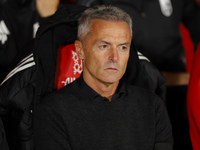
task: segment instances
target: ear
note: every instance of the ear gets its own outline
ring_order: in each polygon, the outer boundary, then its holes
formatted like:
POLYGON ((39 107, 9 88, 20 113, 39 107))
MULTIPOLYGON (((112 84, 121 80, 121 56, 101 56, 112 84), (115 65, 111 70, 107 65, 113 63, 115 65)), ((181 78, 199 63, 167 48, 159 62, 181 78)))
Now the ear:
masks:
POLYGON ((79 59, 84 60, 84 56, 83 45, 81 42, 82 41, 76 40, 74 44, 75 44, 75 47, 77 55, 78 55, 79 59))

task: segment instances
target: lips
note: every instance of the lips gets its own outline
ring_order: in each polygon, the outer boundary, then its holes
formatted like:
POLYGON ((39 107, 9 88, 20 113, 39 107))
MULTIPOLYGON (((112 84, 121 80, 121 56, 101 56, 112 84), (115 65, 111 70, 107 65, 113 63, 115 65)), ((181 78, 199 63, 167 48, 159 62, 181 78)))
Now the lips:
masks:
POLYGON ((107 70, 116 71, 118 71, 118 69, 113 67, 108 67, 107 70))

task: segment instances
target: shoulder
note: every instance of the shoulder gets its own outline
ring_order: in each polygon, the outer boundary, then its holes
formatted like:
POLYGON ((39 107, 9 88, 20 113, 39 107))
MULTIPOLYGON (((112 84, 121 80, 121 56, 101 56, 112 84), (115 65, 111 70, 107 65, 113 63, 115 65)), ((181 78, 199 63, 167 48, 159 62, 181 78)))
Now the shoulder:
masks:
POLYGON ((135 86, 129 84, 125 84, 127 92, 127 96, 129 100, 130 98, 133 102, 138 104, 138 105, 150 107, 150 106, 155 107, 155 105, 159 104, 160 105, 164 104, 162 99, 156 94, 152 91, 147 89, 135 86))
POLYGON ((135 94, 133 95, 138 95, 144 97, 142 96, 148 95, 155 96, 155 93, 151 91, 151 90, 136 86, 126 83, 125 84, 126 89, 128 93, 128 94, 132 95, 135 94))
POLYGON ((73 103, 77 101, 78 99, 77 94, 78 96, 80 92, 80 88, 79 88, 77 83, 75 80, 74 82, 68 85, 67 85, 60 89, 49 94, 42 99, 39 105, 44 105, 50 107, 63 107, 69 105, 71 104, 69 103, 73 103))

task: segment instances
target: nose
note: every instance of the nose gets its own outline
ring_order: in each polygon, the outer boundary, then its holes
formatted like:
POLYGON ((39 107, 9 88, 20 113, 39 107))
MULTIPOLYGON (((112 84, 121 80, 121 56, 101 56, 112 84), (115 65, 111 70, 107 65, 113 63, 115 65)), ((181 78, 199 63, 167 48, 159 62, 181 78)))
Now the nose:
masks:
POLYGON ((118 53, 117 48, 112 48, 111 50, 110 48, 110 53, 109 58, 111 61, 116 62, 118 59, 118 53))

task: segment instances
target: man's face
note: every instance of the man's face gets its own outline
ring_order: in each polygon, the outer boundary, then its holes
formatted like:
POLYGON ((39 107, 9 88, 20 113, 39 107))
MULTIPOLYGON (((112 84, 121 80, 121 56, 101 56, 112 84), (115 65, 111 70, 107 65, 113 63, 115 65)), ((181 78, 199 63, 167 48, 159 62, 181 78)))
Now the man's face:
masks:
POLYGON ((90 32, 85 40, 84 46, 81 44, 82 57, 78 54, 83 61, 83 77, 85 81, 94 84, 98 83, 109 84, 117 83, 121 78, 125 72, 129 56, 130 46, 131 42, 131 38, 130 29, 127 23, 123 21, 119 22, 113 21, 106 21, 98 19, 94 19, 91 24, 90 32))

